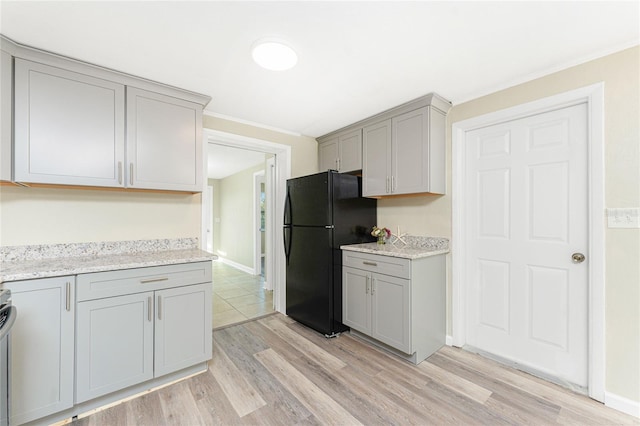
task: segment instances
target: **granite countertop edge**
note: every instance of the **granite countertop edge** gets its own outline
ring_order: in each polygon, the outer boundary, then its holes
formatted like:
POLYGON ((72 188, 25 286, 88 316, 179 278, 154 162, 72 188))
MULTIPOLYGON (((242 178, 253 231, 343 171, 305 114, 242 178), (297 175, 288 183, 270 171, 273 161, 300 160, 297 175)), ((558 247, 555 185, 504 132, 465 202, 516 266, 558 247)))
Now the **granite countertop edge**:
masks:
POLYGON ((78 256, 62 257, 42 259, 5 261, 0 263, 0 283, 33 279, 45 278, 129 269, 145 267, 170 265, 214 260, 218 258, 216 255, 199 249, 182 249, 178 250, 167 250, 101 255, 78 256))
POLYGON ((449 248, 433 247, 416 247, 412 246, 396 247, 391 244, 363 243, 359 244, 345 245, 339 247, 343 250, 366 253, 409 259, 417 259, 449 253, 449 248))

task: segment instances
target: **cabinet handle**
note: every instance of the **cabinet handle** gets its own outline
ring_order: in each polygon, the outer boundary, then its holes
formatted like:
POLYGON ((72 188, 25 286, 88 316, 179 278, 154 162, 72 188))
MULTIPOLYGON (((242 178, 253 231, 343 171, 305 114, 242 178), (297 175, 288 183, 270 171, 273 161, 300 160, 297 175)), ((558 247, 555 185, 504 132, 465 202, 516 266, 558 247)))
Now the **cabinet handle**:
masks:
POLYGON ((121 185, 122 185, 122 175, 123 171, 122 167, 122 163, 120 160, 118 163, 118 184, 121 185))
POLYGON ((372 276, 371 281, 371 295, 374 295, 375 291, 375 280, 372 276))
POLYGON ((161 302, 162 300, 160 295, 158 295, 157 304, 157 308, 158 320, 162 320, 162 306, 161 302))
POLYGON ((366 287, 365 294, 367 294, 369 293, 370 285, 370 276, 366 276, 366 287))
POLYGON ((66 286, 65 305, 66 311, 70 311, 71 309, 71 283, 67 281, 66 286))
POLYGON ((392 194, 395 190, 395 179, 393 175, 391 177, 391 192, 392 194))
POLYGON ((337 160, 336 158, 337 170, 340 171, 340 158, 338 158, 337 160))
POLYGON ((377 266, 377 263, 368 261, 363 261, 363 264, 366 265, 373 266, 377 266))
POLYGON ((144 279, 140 280, 140 283, 143 284, 155 282, 166 281, 170 279, 167 277, 159 277, 161 278, 156 278, 144 279))
POLYGON ((152 307, 153 300, 151 296, 149 296, 148 299, 148 321, 151 322, 153 318, 152 307))
POLYGON ((133 186, 134 184, 134 180, 133 175, 134 167, 133 163, 130 163, 130 167, 129 174, 130 185, 133 186))

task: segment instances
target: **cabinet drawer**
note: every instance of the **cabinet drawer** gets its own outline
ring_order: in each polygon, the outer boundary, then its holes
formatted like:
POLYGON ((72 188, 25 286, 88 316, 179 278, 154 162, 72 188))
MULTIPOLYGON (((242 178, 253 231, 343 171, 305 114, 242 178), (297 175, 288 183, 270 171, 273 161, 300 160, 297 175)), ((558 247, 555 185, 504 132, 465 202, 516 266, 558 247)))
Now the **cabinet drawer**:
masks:
POLYGON ((210 261, 130 269, 77 275, 77 301, 83 301, 163 289, 187 285, 212 282, 212 266, 210 261))
POLYGON ((345 250, 343 253, 343 265, 387 275, 393 276, 401 278, 410 279, 411 271, 411 260, 409 259, 349 251, 345 250))

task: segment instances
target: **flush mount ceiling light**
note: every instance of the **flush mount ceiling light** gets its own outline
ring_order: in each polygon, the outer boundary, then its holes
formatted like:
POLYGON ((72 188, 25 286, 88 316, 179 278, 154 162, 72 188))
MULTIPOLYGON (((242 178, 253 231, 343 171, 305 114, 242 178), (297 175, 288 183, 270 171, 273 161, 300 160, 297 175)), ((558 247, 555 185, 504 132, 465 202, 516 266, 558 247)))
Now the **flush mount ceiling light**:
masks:
POLYGON ((270 70, 279 71, 287 70, 293 68, 297 62, 297 54, 292 48, 283 42, 278 40, 260 40, 253 45, 252 50, 252 56, 255 62, 262 67, 270 70))

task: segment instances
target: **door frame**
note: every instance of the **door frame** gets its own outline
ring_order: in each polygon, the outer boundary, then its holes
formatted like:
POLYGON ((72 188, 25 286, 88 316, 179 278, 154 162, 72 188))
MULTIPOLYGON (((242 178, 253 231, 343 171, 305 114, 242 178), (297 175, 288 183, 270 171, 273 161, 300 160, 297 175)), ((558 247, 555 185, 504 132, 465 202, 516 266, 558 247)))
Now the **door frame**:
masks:
POLYGON ((467 260, 465 241, 466 235, 464 202, 466 198, 465 187, 467 169, 464 144, 467 132, 480 128, 518 119, 582 103, 587 104, 587 119, 588 157, 587 161, 588 219, 588 251, 589 255, 588 278, 588 391, 590 398, 603 402, 605 395, 605 230, 604 213, 605 209, 604 194, 605 185, 604 176, 604 84, 603 82, 457 122, 452 124, 452 251, 452 334, 450 343, 454 346, 462 347, 466 344, 467 284, 465 264, 467 260))
MULTIPOLYGON (((253 193, 254 197, 253 206, 253 224, 254 228, 253 239, 254 263, 254 275, 259 275, 262 273, 261 260, 262 255, 261 238, 260 223, 260 202, 261 190, 260 185, 264 182, 266 186, 265 178, 266 162, 265 163, 265 170, 253 173, 253 193)), ((265 222, 265 231, 269 224, 265 222)), ((265 240, 265 253, 267 249, 265 240)))
MULTIPOLYGON (((275 155, 274 183, 273 188, 273 200, 275 204, 274 217, 271 223, 274 231, 283 228, 284 201, 286 194, 286 181, 291 175, 291 150, 290 146, 250 137, 204 128, 203 133, 203 149, 205 153, 209 143, 219 144, 237 148, 248 149, 275 155)), ((276 311, 286 314, 286 297, 285 278, 286 270, 283 240, 279 238, 271 238, 271 246, 267 248, 273 253, 273 265, 266 266, 267 270, 271 269, 273 273, 274 307, 276 311)), ((201 248, 205 239, 206 228, 201 225, 201 248)), ((206 169, 207 156, 203 155, 203 161, 206 169)), ((203 187, 207 186, 207 179, 203 179, 203 187)), ((203 216, 205 206, 202 206, 203 216)))

